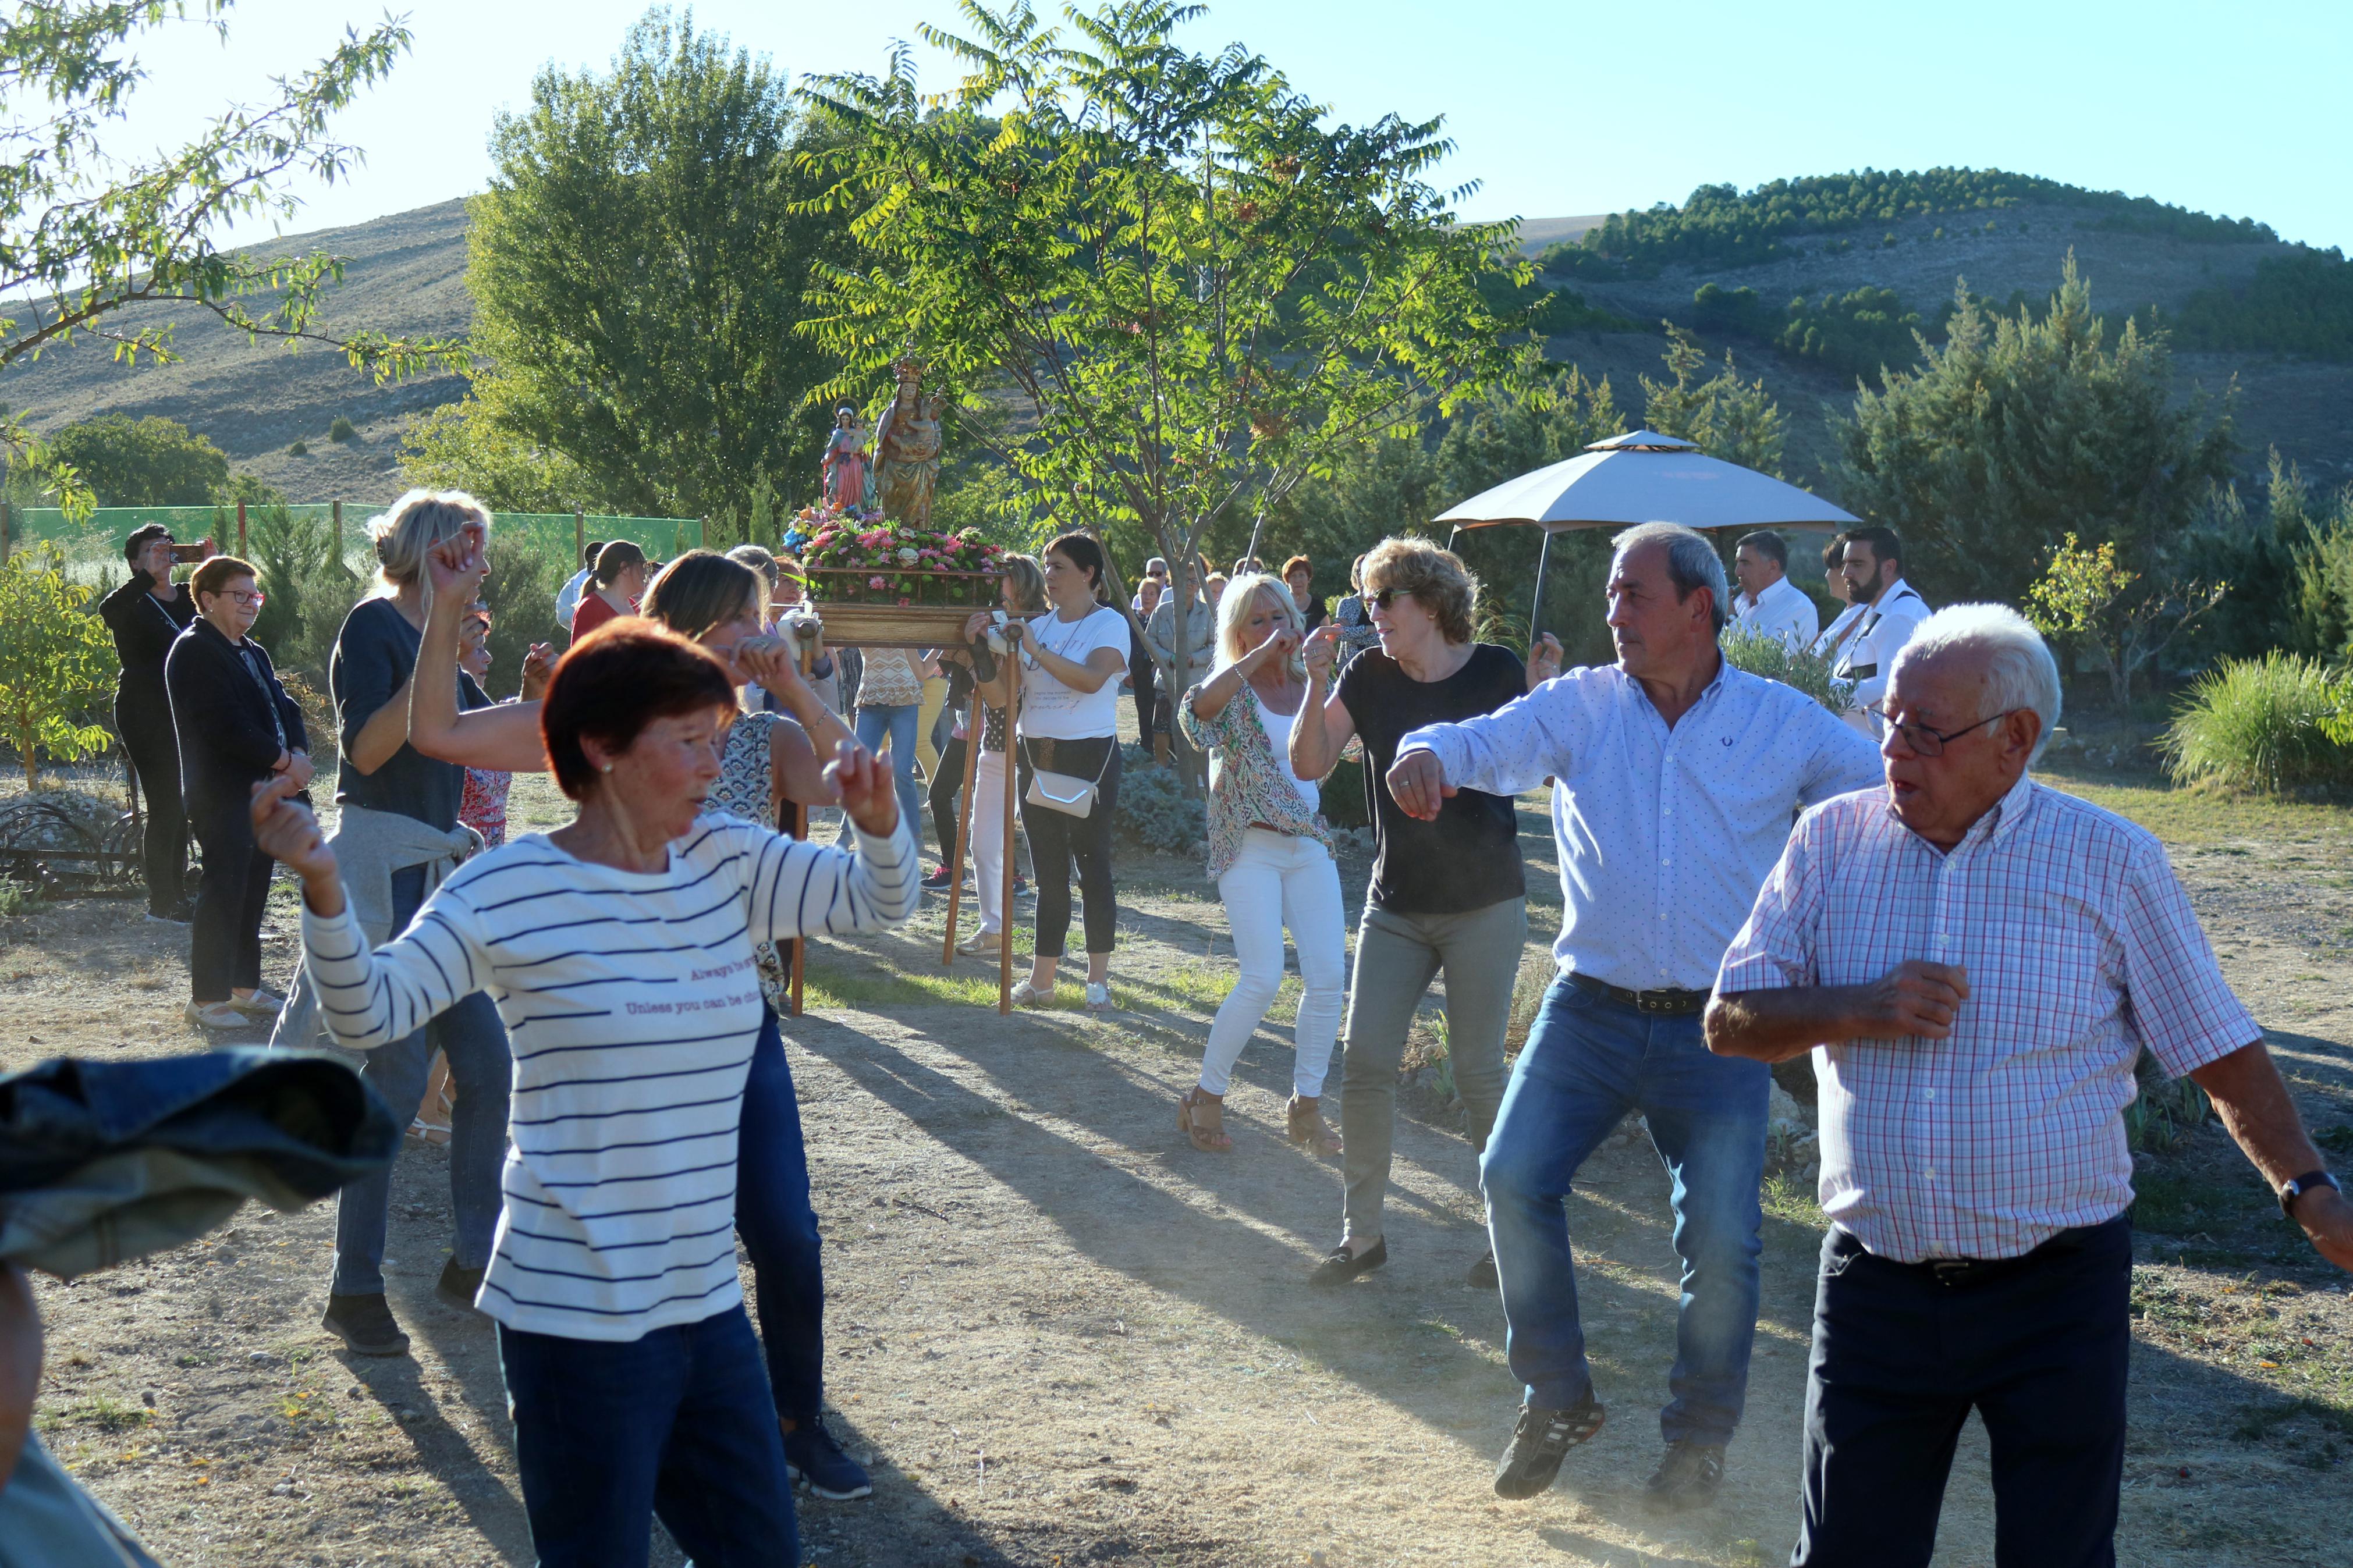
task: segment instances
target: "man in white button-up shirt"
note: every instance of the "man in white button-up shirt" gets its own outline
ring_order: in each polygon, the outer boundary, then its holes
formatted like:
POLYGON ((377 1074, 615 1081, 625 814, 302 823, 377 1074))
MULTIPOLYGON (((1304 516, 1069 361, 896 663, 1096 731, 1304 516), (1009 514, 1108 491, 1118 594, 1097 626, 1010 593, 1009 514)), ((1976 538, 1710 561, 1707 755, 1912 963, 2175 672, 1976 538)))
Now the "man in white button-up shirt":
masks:
POLYGON ((1752 631, 1777 637, 1786 647, 1798 652, 1810 647, 1820 633, 1819 612, 1811 598, 1787 577, 1788 547, 1781 535, 1771 531, 1757 531, 1742 537, 1735 551, 1735 573, 1741 590, 1733 604, 1733 621, 1752 631))
POLYGON ((1863 607, 1859 623, 1842 647, 1832 674, 1851 684, 1846 721, 1875 741, 1879 731, 1869 711, 1882 700, 1895 658, 1930 611, 1924 599, 1904 580, 1900 539, 1892 530, 1873 525, 1848 532, 1842 567, 1852 605, 1863 607))
POLYGON ((1567 671, 1493 714, 1407 735, 1387 783, 1405 811, 1426 817, 1456 788, 1511 795, 1550 777, 1565 908, 1556 978, 1516 1065, 1481 1166, 1508 1333, 1508 1362, 1525 1385, 1523 1410, 1494 1483, 1503 1497, 1529 1497, 1550 1486, 1566 1452, 1602 1425, 1579 1322, 1564 1203, 1579 1165, 1630 1110, 1641 1110, 1675 1185, 1675 1245, 1683 1261, 1678 1346, 1662 1430, 1669 1449, 1648 1489, 1665 1507, 1704 1502, 1720 1481, 1723 1452, 1740 1417, 1759 1296, 1760 1203, 1769 1077, 1762 1066, 1710 1057, 1699 1019, 1719 963, 1803 806, 1876 782, 1876 758, 1862 739, 1795 689, 1729 668, 1717 649, 1728 598, 1722 563, 1705 539, 1675 524, 1649 524, 1620 535, 1607 594, 1617 665, 1567 671))

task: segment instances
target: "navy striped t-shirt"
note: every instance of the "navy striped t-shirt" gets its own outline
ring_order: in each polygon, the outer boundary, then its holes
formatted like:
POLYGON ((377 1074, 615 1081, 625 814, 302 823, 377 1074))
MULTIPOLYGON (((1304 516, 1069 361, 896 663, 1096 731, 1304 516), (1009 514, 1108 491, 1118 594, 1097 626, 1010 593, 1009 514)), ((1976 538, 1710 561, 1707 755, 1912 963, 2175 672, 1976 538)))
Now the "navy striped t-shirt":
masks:
POLYGON ((474 858, 440 885, 400 938, 371 953, 347 907, 332 920, 304 910, 306 963, 332 1034, 347 1047, 388 1046, 476 989, 489 993, 509 1030, 514 1065, 502 1215, 478 1306, 517 1330, 586 1340, 630 1341, 659 1327, 700 1321, 740 1302, 733 1236, 739 1104, 763 1009, 752 944, 811 932, 873 931, 903 922, 920 902, 916 851, 903 818, 890 839, 859 837, 857 853, 801 843, 732 816, 706 816, 672 848, 667 870, 641 874, 578 860, 537 833, 474 858))

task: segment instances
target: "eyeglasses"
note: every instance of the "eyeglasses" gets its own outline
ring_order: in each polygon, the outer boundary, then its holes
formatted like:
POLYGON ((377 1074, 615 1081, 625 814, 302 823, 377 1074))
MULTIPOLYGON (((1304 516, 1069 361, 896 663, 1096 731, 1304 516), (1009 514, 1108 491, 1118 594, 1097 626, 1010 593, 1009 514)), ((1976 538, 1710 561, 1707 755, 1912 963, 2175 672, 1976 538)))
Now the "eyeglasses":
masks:
POLYGON ((1894 721, 1882 707, 1874 706, 1865 710, 1882 723, 1900 733, 1906 747, 1921 758, 1934 758, 1942 755, 1946 744, 1971 731, 2003 719, 2021 710, 2015 709, 2003 710, 1951 731, 1938 731, 1924 724, 1894 721))
POLYGON ((1368 605, 1387 611, 1398 598, 1411 598, 1413 590, 1400 587, 1390 587, 1365 593, 1364 597, 1368 605))
POLYGON ((241 605, 247 605, 259 608, 265 602, 266 595, 260 591, 247 592, 231 590, 222 590, 223 595, 241 605))

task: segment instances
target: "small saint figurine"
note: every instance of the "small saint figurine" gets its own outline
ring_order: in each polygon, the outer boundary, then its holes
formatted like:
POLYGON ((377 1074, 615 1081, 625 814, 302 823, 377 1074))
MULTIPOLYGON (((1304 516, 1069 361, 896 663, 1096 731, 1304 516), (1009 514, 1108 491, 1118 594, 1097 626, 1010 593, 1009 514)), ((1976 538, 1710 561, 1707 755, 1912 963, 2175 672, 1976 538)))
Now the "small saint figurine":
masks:
POLYGON ((835 511, 849 512, 863 505, 868 487, 869 460, 867 437, 855 408, 846 405, 837 409, 837 423, 827 442, 820 466, 826 504, 835 511))

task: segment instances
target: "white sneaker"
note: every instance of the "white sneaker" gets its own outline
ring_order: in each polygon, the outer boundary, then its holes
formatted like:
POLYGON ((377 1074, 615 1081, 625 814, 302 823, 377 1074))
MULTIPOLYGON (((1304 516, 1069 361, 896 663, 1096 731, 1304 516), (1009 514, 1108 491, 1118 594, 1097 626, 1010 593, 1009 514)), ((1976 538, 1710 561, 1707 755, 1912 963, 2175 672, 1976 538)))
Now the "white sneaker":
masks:
POLYGON ((232 996, 227 1005, 248 1016, 256 1018, 274 1018, 283 1010, 283 999, 264 988, 257 988, 251 995, 247 997, 232 996))
POLYGON ((1085 1004, 1089 1010, 1099 1013, 1112 1010, 1112 1002, 1107 983, 1089 982, 1085 988, 1085 1004))
POLYGON ((184 1019, 205 1029, 231 1029, 247 1027, 249 1022, 248 1018, 229 1003, 218 1003, 201 1005, 191 1000, 184 1009, 184 1019))
POLYGON ((976 931, 965 937, 957 946, 957 952, 971 954, 998 952, 1003 944, 1004 931, 1000 930, 993 931, 976 931))

